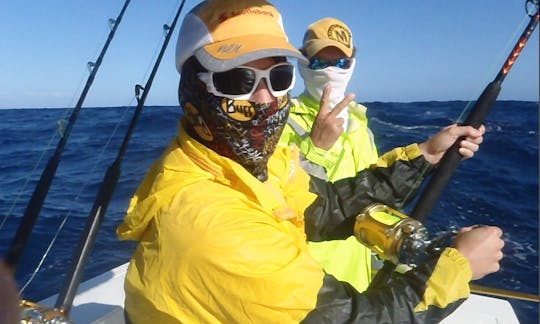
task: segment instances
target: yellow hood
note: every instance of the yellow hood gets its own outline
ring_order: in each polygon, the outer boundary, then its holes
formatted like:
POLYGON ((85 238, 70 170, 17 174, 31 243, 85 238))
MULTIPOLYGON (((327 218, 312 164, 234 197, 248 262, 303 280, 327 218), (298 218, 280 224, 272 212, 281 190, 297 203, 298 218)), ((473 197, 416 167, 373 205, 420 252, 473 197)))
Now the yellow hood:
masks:
POLYGON ((192 139, 181 128, 179 136, 171 142, 163 157, 151 169, 131 201, 125 220, 117 229, 118 238, 140 241, 134 254, 126 278, 125 286, 126 296, 125 307, 133 323, 174 323, 179 322, 226 323, 242 317, 245 323, 259 323, 265 319, 275 318, 278 323, 299 322, 316 304, 317 292, 322 284, 323 271, 307 251, 303 220, 304 210, 315 200, 315 195, 307 192, 309 177, 298 165, 298 152, 287 148, 279 148, 269 160, 269 179, 263 184, 236 162, 221 156, 192 139), (269 288, 278 284, 284 286, 269 293, 269 288))
POLYGON ((168 206, 176 194, 183 188, 191 184, 207 180, 234 187, 252 198, 264 207, 272 210, 277 218, 288 219, 298 227, 303 227, 303 211, 315 198, 314 194, 306 194, 305 189, 310 178, 301 168, 298 162, 299 151, 294 147, 278 147, 269 161, 269 178, 267 182, 262 183, 251 175, 240 165, 234 161, 219 155, 191 138, 181 125, 179 135, 171 141, 162 158, 153 165, 131 200, 124 221, 117 229, 117 234, 120 240, 140 240, 153 218, 159 214, 161 208, 168 206), (295 197, 289 200, 285 197, 295 197))

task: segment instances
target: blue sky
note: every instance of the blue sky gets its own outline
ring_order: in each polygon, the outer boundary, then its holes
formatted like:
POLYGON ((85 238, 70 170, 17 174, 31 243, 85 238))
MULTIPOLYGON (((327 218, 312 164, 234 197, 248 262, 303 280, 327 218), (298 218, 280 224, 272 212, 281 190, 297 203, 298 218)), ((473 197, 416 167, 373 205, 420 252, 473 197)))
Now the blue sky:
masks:
MULTIPOLYGON (((305 29, 311 22, 326 16, 335 16, 345 21, 352 30, 357 52, 356 70, 348 89, 356 94, 359 102, 382 101, 475 100, 487 84, 494 78, 528 20, 525 13, 523 0, 507 0, 441 1, 397 0, 393 1, 371 0, 354 1, 336 0, 331 2, 318 0, 304 1, 277 0, 273 2, 282 13, 285 27, 293 44, 299 46, 305 29)), ((31 2, 2 0, 0 4, 0 45, 2 56, 0 63, 0 108, 71 107, 75 105, 88 76, 86 62, 96 60, 109 32, 107 20, 118 16, 124 0, 36 0, 31 2)), ((129 6, 84 104, 89 107, 135 105, 133 88, 136 83, 144 85, 162 43, 162 25, 171 21, 179 2, 170 0, 148 1, 134 1, 129 6)), ((537 29, 503 84, 499 99, 539 101, 539 51, 537 29)), ((176 94, 178 75, 174 67, 174 51, 177 35, 177 27, 147 100, 147 105, 177 105, 176 94)), ((187 1, 182 15, 195 5, 199 1, 187 1)), ((292 93, 297 95, 304 87, 299 79, 292 93)))

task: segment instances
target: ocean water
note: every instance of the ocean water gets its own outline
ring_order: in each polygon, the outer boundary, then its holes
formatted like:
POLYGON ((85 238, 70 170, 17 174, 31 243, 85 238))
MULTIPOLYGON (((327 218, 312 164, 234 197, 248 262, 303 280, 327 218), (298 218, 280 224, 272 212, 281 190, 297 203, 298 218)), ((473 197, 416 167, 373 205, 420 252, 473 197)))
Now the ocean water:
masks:
MULTIPOLYGON (((538 295, 538 102, 498 101, 485 123, 488 131, 481 149, 473 159, 462 162, 426 224, 432 234, 453 225, 495 224, 504 229, 505 247, 501 270, 477 282, 482 285, 538 295)), ((106 170, 114 160, 134 111, 134 107, 116 107, 112 108, 83 108, 69 139, 56 175, 16 274, 24 298, 36 301, 57 293, 61 288, 85 223, 106 170), (31 282, 26 286, 57 230, 58 237, 31 282), (64 226, 58 232, 58 227, 65 220, 64 226)), ((58 121, 69 116, 70 109, 0 109, 0 255, 5 255, 36 183, 47 161, 53 153, 58 141, 58 121)), ((122 174, 102 225, 84 275, 86 279, 126 262, 134 249, 134 243, 116 241, 115 228, 121 221, 130 198, 149 167, 176 133, 181 110, 177 107, 150 107, 144 108, 122 164, 122 174)), ((367 103, 370 124, 381 153, 394 147, 421 141, 457 119, 467 103, 462 101, 444 102, 385 103, 377 102, 367 103)), ((537 323, 539 304, 509 299, 522 323, 537 323)))

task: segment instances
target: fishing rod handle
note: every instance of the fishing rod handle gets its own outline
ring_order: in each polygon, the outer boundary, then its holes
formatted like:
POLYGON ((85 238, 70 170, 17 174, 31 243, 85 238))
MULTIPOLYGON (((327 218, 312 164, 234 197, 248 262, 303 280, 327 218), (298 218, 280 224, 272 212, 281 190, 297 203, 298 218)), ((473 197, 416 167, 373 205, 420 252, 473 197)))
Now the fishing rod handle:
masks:
MULTIPOLYGON (((493 81, 485 88, 483 92, 477 100, 475 105, 465 120, 461 125, 466 126, 471 126, 478 129, 482 125, 489 114, 496 101, 501 89, 501 85, 498 81, 493 81)), ((462 138, 458 141, 460 141, 464 138, 462 138)))
MULTIPOLYGON (((433 176, 430 180, 427 186, 420 197, 411 213, 411 216, 423 223, 437 202, 440 196, 451 179, 463 156, 459 152, 460 144, 464 137, 460 137, 456 141, 445 153, 441 159, 433 176)), ((461 125, 479 128, 484 122, 491 110, 501 89, 500 83, 494 80, 486 87, 476 102, 466 119, 461 125)))

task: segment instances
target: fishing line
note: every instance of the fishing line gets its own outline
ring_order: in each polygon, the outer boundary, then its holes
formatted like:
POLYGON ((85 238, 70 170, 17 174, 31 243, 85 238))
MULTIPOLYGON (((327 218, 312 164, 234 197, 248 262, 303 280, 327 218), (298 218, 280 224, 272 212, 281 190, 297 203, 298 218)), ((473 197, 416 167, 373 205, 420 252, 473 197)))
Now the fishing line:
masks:
POLYGON ((19 200, 24 192, 32 176, 37 169, 52 144, 53 141, 56 137, 57 132, 55 131, 51 136, 47 145, 46 149, 41 151, 41 153, 29 174, 27 176, 22 186, 17 193, 8 211, 4 216, 0 225, 0 231, 2 230, 4 225, 8 218, 12 216, 16 205, 19 200))
MULTIPOLYGON (((475 105, 468 115, 463 124, 478 128, 482 125, 493 107, 502 88, 502 84, 513 65, 521 53, 538 24, 539 17, 538 8, 538 3, 536 3, 536 13, 529 17, 529 22, 524 30, 494 79, 485 88, 475 103, 475 105)), ((420 196, 412 212, 411 216, 420 221, 424 221, 428 214, 434 206, 439 196, 449 182, 462 157, 459 152, 460 142, 465 138, 459 138, 455 142, 444 154, 437 166, 435 173, 420 196)))
MULTIPOLYGON (((16 205, 19 201, 26 189, 28 185, 45 156, 53 146, 53 142, 58 134, 60 138, 64 136, 64 127, 62 127, 69 117, 73 112, 75 108, 71 108, 69 109, 65 109, 62 115, 57 120, 57 127, 51 133, 49 140, 42 150, 40 155, 30 171, 27 175, 22 185, 16 194, 6 214, 0 223, 0 231, 2 231, 4 225, 9 217, 12 217, 16 205)), ((92 71, 88 66, 89 61, 82 71, 79 80, 78 85, 72 93, 72 97, 64 107, 74 107, 76 102, 77 94, 81 93, 83 84, 88 78, 92 71)), ((108 35, 113 27, 114 19, 109 19, 108 22, 109 23, 108 28, 104 29, 101 39, 105 40, 96 45, 92 55, 89 57, 96 57, 99 55, 99 51, 102 46, 98 44, 105 44, 108 35)))
MULTIPOLYGON (((21 289, 19 294, 22 294, 24 290, 33 280, 41 268, 49 253, 63 229, 67 221, 71 216, 73 212, 74 208, 73 207, 68 210, 67 214, 63 217, 60 223, 57 227, 55 233, 53 237, 47 246, 46 250, 42 255, 38 264, 27 281, 25 283, 21 289)), ((101 163, 104 159, 105 152, 106 152, 120 125, 134 100, 136 99, 133 97, 128 106, 125 107, 119 121, 116 124, 111 134, 107 140, 105 144, 98 155, 95 163, 93 163, 89 173, 92 174, 101 163)), ((80 188, 77 194, 73 198, 75 202, 78 202, 81 195, 86 189, 90 183, 90 179, 87 179, 80 188)))
MULTIPOLYGON (((153 54, 151 58, 148 62, 148 64, 144 74, 142 78, 140 79, 139 84, 143 84, 144 82, 148 77, 149 72, 152 70, 153 66, 157 56, 162 46, 161 41, 160 43, 160 38, 157 38, 158 40, 155 45, 153 54)), ((175 13, 174 9, 172 9, 168 18, 166 21, 172 21, 175 13)), ((161 34, 163 35, 161 36, 166 36, 167 31, 162 29, 161 34)))
POLYGON ((61 155, 64 149, 73 126, 76 121, 83 103, 97 73, 105 55, 126 10, 131 0, 126 0, 118 16, 114 21, 114 25, 110 32, 107 40, 100 54, 95 63, 92 63, 91 73, 81 94, 75 108, 70 116, 69 122, 60 139, 56 148, 55 152, 48 162, 44 169, 28 203, 16 233, 5 257, 5 263, 15 271, 26 246, 31 233, 44 202, 59 164, 61 155))
MULTIPOLYGON (((23 296, 22 295, 24 291, 27 287, 33 280, 41 268, 53 245, 59 235, 60 231, 60 230, 57 230, 51 242, 47 247, 46 251, 43 253, 37 266, 32 273, 29 278, 22 287, 19 291, 19 296, 23 296)), ((61 226, 60 224, 60 229, 63 228, 64 225, 67 219, 67 217, 65 217, 62 221, 61 226)))
MULTIPOLYGON (((505 45, 499 52, 496 59, 492 60, 491 67, 485 70, 485 77, 482 79, 490 80, 489 74, 493 75, 493 71, 498 71, 500 69, 501 63, 499 62, 506 60, 506 57, 518 39, 525 26, 530 20, 531 13, 526 8, 527 14, 522 19, 520 23, 517 25, 512 34, 507 40, 505 45)), ((419 188, 422 183, 424 178, 428 172, 432 169, 429 167, 423 167, 411 188, 405 197, 402 204, 396 204, 396 208, 401 209, 405 202, 409 202, 409 200, 413 194, 419 188)), ((459 124, 463 122, 464 117, 466 117, 466 113, 470 112, 477 100, 469 100, 456 119, 453 123, 459 124)), ((481 93, 484 87, 479 85, 477 93, 481 93)), ((528 4, 529 0, 525 3, 528 4)))
MULTIPOLYGON (((60 233, 63 229, 66 223, 67 219, 71 217, 74 208, 70 208, 57 228, 55 234, 49 243, 45 251, 42 255, 38 264, 21 290, 21 293, 32 282, 36 275, 40 270, 50 251, 54 245, 60 233)), ((133 96, 128 104, 123 111, 120 117, 106 143, 103 147, 96 161, 92 166, 90 173, 92 173, 96 168, 104 159, 105 153, 109 147, 109 145, 116 134, 118 129, 132 105, 137 96, 133 96)), ((158 40, 154 48, 153 55, 141 80, 145 80, 149 72, 152 67, 152 63, 155 59, 162 46, 158 38, 158 40)), ((73 200, 78 201, 80 197, 87 187, 90 182, 88 178, 81 188, 73 200)), ((174 7, 170 12, 169 18, 174 16, 174 7)), ((166 35, 166 30, 161 32, 166 35)))
POLYGON ((128 147, 130 140, 143 108, 146 99, 149 92, 178 20, 186 0, 182 0, 171 25, 164 24, 163 28, 166 33, 165 39, 149 77, 144 87, 138 84, 134 87, 138 103, 119 150, 114 161, 107 170, 101 183, 90 213, 87 219, 86 225, 74 254, 68 274, 64 284, 59 293, 54 307, 62 313, 67 316, 70 310, 85 267, 89 256, 94 245, 96 237, 113 195, 121 174, 121 164, 128 147))
MULTIPOLYGON (((518 24, 514 30, 513 34, 508 38, 506 43, 504 47, 500 50, 496 58, 492 62, 492 66, 484 71, 486 71, 483 80, 488 80, 487 83, 489 83, 494 71, 498 71, 502 62, 506 59, 506 56, 510 51, 513 46, 530 19, 529 16, 523 16, 521 23, 518 24)), ((459 115, 455 121, 455 123, 461 123, 467 112, 469 112, 476 100, 469 100, 464 108, 459 115)), ((476 93, 481 93, 483 89, 483 86, 478 86, 476 93)))
MULTIPOLYGON (((27 286, 29 286, 39 271, 40 271, 43 264, 52 248, 55 244, 67 221, 71 216, 74 210, 72 206, 68 211, 58 226, 53 237, 47 246, 45 253, 43 253, 38 264, 27 281, 25 283, 21 289, 20 293, 22 293, 27 286)), ((136 96, 132 95, 131 99, 124 109, 113 130, 102 149, 98 155, 96 160, 93 164, 90 173, 92 173, 104 160, 105 152, 109 149, 111 141, 115 136, 119 128, 136 99, 136 96)), ((155 59, 159 51, 162 46, 159 38, 154 48, 153 54, 141 79, 142 80, 146 79, 149 72, 152 68, 152 63, 155 59)), ((92 180, 88 179, 83 184, 77 194, 75 195, 74 200, 78 201, 83 192, 84 192, 92 180)), ((172 8, 169 17, 174 17, 174 8, 172 8)))
MULTIPOLYGON (((535 7, 534 14, 527 10, 529 17, 529 22, 510 53, 507 57, 495 78, 486 86, 477 100, 474 107, 468 115, 463 124, 478 128, 483 124, 495 102, 501 90, 501 85, 513 65, 517 59, 530 38, 536 27, 540 18, 538 0, 527 0, 526 5, 528 9, 528 4, 535 7)), ((464 138, 460 136, 454 143, 444 154, 438 164, 437 168, 420 195, 410 215, 412 219, 425 222, 429 213, 436 203, 449 182, 462 157, 459 151, 460 143, 464 138)), ((378 272, 367 289, 376 289, 388 281, 396 266, 392 261, 385 260, 382 268, 378 272)), ((417 189, 415 188, 409 192, 417 189)))
MULTIPOLYGON (((63 136, 61 129, 61 124, 66 121, 67 117, 70 115, 74 108, 69 109, 65 109, 63 114, 57 121, 57 127, 51 133, 49 140, 42 150, 40 155, 30 171, 27 175, 23 184, 12 201, 12 203, 6 215, 5 214, 0 224, 0 231, 2 230, 7 218, 12 216, 16 205, 22 195, 35 172, 47 153, 53 147, 53 142, 57 135, 63 136)), ((68 107, 74 107, 78 92, 80 94, 84 80, 88 78, 88 74, 92 71, 87 72, 88 68, 86 67, 81 73, 79 80, 78 85, 72 93, 72 97, 65 106, 68 107)), ((97 44, 94 53, 91 57, 96 57, 100 47, 97 44)), ((108 33, 106 29, 101 39, 105 40, 108 33)), ((104 41, 99 43, 103 45, 104 41)))

